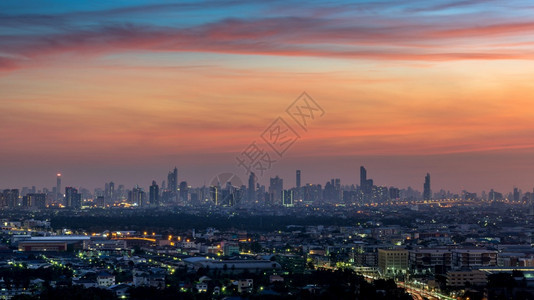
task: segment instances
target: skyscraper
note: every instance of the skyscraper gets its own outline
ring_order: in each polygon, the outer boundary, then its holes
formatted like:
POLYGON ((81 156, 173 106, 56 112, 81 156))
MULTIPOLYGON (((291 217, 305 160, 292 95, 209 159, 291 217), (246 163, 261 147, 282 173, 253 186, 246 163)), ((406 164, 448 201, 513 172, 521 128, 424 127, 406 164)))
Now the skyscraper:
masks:
POLYGON ((150 186, 149 193, 149 201, 150 205, 159 206, 160 203, 159 198, 159 187, 156 182, 157 181, 152 181, 152 185, 150 186))
POLYGON ((271 204, 276 205, 280 205, 283 203, 282 202, 283 180, 277 176, 274 178, 270 178, 269 195, 270 196, 271 204))
POLYGON ((176 195, 178 188, 178 171, 176 167, 175 167, 173 171, 174 172, 169 172, 168 176, 167 185, 168 183, 168 188, 174 196, 175 195, 176 195))
POLYGON ((518 202, 520 199, 520 192, 518 188, 516 187, 514 187, 513 192, 513 201, 514 201, 518 202))
POLYGON ((256 178, 255 173, 251 172, 249 178, 248 185, 248 189, 247 191, 248 195, 247 199, 249 204, 255 203, 256 199, 256 188, 255 190, 256 184, 256 178))
POLYGON ((424 188, 423 196, 424 200, 429 200, 432 198, 431 191, 430 175, 428 172, 425 177, 424 188))
POLYGON ((296 170, 296 186, 298 190, 301 186, 301 170, 296 170))
POLYGON ((19 190, 17 189, 5 189, 1 195, 0 194, 1 201, 0 205, 4 207, 14 208, 18 206, 19 190))
POLYGON ((180 192, 179 191, 180 199, 180 200, 186 203, 188 202, 189 194, 189 190, 188 185, 186 181, 182 181, 179 186, 180 192))
POLYGON ((65 192, 65 206, 69 208, 80 209, 81 207, 81 194, 78 193, 78 190, 72 187, 66 187, 65 192))
POLYGON ((133 205, 142 206, 146 206, 146 198, 145 193, 142 188, 140 188, 137 184, 129 193, 129 202, 133 205))
POLYGON ((360 168, 360 188, 364 195, 368 195, 371 194, 373 187, 374 184, 372 179, 367 179, 367 174, 366 170, 362 165, 360 168))
POLYGON ((219 186, 210 186, 209 190, 210 196, 211 199, 216 206, 220 205, 219 204, 219 192, 220 194, 219 186))
POLYGON ((56 191, 57 195, 56 196, 56 200, 60 200, 64 197, 61 194, 61 176, 62 176, 59 172, 57 175, 56 191))
POLYGON ((46 194, 42 193, 30 193, 23 197, 23 201, 22 203, 25 208, 42 209, 46 207, 46 194))
POLYGON ((294 194, 292 190, 284 190, 282 193, 282 202, 283 206, 290 207, 292 207, 294 204, 294 194))
POLYGON ((360 186, 363 190, 366 184, 367 179, 366 170, 362 165, 360 168, 360 186))
POLYGON ((105 188, 104 197, 105 204, 112 204, 114 201, 115 194, 114 187, 114 182, 110 182, 105 184, 105 188))

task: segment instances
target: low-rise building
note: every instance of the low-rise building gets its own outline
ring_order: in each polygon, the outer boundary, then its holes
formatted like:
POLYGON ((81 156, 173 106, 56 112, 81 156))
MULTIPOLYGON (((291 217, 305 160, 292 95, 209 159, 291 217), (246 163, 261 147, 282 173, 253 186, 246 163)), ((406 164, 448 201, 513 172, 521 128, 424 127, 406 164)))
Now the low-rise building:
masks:
POLYGON ((97 274, 97 282, 99 286, 107 287, 115 285, 115 276, 107 272, 103 271, 97 274))
POLYGON ((451 271, 447 272, 447 285, 451 287, 463 287, 467 285, 476 286, 481 286, 486 285, 487 281, 487 276, 485 272, 478 270, 472 270, 468 271, 451 271))
POLYGON ((251 293, 253 289, 253 279, 246 279, 242 280, 239 280, 238 283, 238 292, 241 293, 251 293))

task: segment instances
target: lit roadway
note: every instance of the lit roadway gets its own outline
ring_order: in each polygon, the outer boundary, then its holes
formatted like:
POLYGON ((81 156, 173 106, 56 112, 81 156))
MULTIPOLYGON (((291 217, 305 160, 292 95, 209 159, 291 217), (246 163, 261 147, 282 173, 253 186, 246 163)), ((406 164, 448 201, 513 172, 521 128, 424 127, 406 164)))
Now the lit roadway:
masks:
POLYGON ((406 285, 404 282, 396 281, 397 285, 404 288, 408 294, 409 293, 415 300, 421 300, 425 299, 434 300, 445 299, 449 299, 449 297, 443 298, 439 298, 439 296, 433 294, 432 292, 424 290, 421 290, 421 288, 414 287, 409 285, 410 284, 406 285))
MULTIPOLYGON (((455 300, 455 298, 451 297, 435 292, 427 290, 421 289, 420 287, 416 287, 410 284, 411 283, 406 284, 401 281, 395 280, 395 283, 399 286, 405 289, 407 293, 408 293, 416 300, 421 300, 425 299, 434 300, 455 300)), ((369 281, 380 279, 379 277, 367 275, 363 275, 366 280, 369 281)))

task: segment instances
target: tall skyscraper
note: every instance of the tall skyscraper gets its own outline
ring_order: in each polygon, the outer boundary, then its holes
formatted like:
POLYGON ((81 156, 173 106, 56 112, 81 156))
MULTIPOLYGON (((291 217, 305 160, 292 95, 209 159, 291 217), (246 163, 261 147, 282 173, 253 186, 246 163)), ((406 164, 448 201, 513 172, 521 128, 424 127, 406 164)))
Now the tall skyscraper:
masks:
POLYGON ((366 170, 362 165, 360 168, 360 188, 364 195, 368 195, 371 194, 373 187, 374 184, 372 179, 367 179, 367 174, 366 170))
POLYGON ((132 189, 133 190, 129 192, 129 202, 133 205, 142 206, 146 206, 146 197, 145 193, 142 188, 140 188, 137 184, 136 187, 132 189))
POLYGON ((159 187, 156 182, 157 181, 152 181, 152 185, 150 186, 149 193, 149 199, 150 205, 158 206, 160 205, 159 196, 159 187))
POLYGON ((209 190, 210 196, 211 199, 216 206, 220 205, 219 201, 220 187, 218 186, 210 186, 209 190))
POLYGON ((248 195, 247 199, 249 204, 255 203, 256 199, 256 178, 255 173, 251 172, 249 177, 248 184, 248 189, 247 191, 248 195))
POLYGON ((180 200, 186 203, 188 202, 189 194, 189 190, 188 185, 186 181, 182 181, 179 186, 180 192, 179 190, 180 200))
POLYGON ((65 206, 69 208, 80 209, 81 207, 81 194, 78 193, 78 190, 73 187, 66 187, 65 190, 65 206))
POLYGON ((298 190, 301 186, 301 170, 296 170, 296 186, 298 190))
POLYGON ((276 205, 280 205, 283 203, 282 202, 283 180, 277 176, 274 178, 270 178, 269 195, 270 196, 271 204, 276 205))
POLYGON ((173 171, 174 172, 169 172, 168 176, 167 185, 168 183, 168 188, 174 196, 175 195, 176 195, 178 188, 178 171, 176 167, 175 167, 173 171))
POLYGON ((363 189, 365 186, 367 181, 367 177, 366 170, 362 165, 360 168, 360 187, 363 189))
POLYGON ((432 198, 431 189, 430 175, 428 172, 425 177, 424 188, 423 196, 424 200, 429 200, 432 198))
POLYGON ((57 174, 56 191, 57 195, 56 196, 56 200, 60 200, 64 197, 61 194, 61 176, 63 176, 59 173, 57 174))
POLYGON ((110 182, 105 184, 105 188, 104 197, 105 204, 111 204, 113 203, 115 199, 114 182, 110 182))

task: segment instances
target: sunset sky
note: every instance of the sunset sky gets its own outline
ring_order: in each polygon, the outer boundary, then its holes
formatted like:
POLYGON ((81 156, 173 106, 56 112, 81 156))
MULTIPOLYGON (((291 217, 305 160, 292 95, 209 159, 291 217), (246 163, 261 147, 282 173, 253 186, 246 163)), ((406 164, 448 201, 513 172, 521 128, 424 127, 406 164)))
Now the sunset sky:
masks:
POLYGON ((179 181, 185 180, 195 186, 209 183, 220 172, 236 172, 245 182, 246 176, 234 159, 253 141, 261 142, 261 134, 278 117, 291 121, 285 110, 305 90, 324 110, 324 115, 312 121, 307 131, 294 127, 301 137, 259 181, 266 185, 270 176, 281 175, 286 187, 295 185, 295 169, 302 169, 302 183, 323 183, 338 176, 344 184, 359 183, 359 166, 363 164, 377 185, 422 188, 425 174, 431 173, 434 193, 441 188, 459 192, 464 189, 475 192, 492 189, 508 193, 515 186, 530 192, 534 186, 534 6, 533 1, 401 1, 337 1, 248 1, 160 2, 158 1, 1 1, 0 6, 0 188, 19 188, 23 186, 54 187, 56 173, 62 172, 64 185, 101 187, 109 180, 130 188, 136 184, 147 187, 153 179, 161 182, 175 165, 179 170, 179 181))

